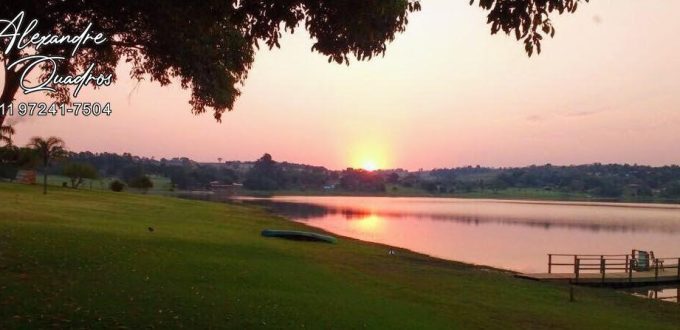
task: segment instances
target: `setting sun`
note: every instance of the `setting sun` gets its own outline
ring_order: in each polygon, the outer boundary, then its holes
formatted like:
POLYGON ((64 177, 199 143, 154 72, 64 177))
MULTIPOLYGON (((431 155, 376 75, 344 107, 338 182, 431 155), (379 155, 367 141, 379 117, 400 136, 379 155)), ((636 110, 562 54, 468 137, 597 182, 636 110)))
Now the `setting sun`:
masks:
POLYGON ((366 140, 361 141, 357 141, 356 146, 351 149, 351 156, 350 166, 354 168, 367 170, 368 171, 373 171, 386 168, 390 165, 388 159, 388 144, 383 141, 379 141, 375 140, 370 142, 366 140))
POLYGON ((363 162, 362 167, 365 170, 369 171, 373 171, 378 169, 378 166, 375 161, 369 160, 363 162))

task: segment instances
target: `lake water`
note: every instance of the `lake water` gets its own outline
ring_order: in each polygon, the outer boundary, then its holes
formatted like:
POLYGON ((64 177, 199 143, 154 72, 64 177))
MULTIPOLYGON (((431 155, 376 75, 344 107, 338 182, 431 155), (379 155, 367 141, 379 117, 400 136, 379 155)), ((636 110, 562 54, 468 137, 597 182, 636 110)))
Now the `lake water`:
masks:
MULTIPOLYGON (((437 257, 524 272, 547 272, 547 253, 584 254, 629 254, 632 249, 653 250, 657 257, 680 257, 680 205, 546 202, 437 198, 330 197, 294 197, 248 198, 244 202, 262 205, 283 216, 336 234, 405 248, 437 257)), ((567 267, 563 272, 571 272, 567 267)))
POLYGON ((680 286, 676 285, 660 286, 643 287, 635 288, 631 288, 623 290, 623 291, 628 293, 639 297, 658 300, 667 302, 671 302, 680 303, 680 286))

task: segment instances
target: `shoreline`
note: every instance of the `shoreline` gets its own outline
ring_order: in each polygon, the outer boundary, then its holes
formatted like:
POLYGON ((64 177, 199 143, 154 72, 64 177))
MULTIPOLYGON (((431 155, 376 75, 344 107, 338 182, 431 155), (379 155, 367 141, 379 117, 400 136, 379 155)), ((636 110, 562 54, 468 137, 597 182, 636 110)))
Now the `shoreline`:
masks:
POLYGON ((344 196, 371 197, 414 197, 447 198, 503 200, 534 200, 538 201, 581 202, 624 203, 657 204, 680 204, 680 199, 658 198, 653 198, 641 196, 599 197, 584 193, 576 193, 530 188, 511 188, 494 191, 490 189, 479 191, 447 193, 433 193, 420 189, 415 189, 398 186, 388 186, 385 191, 364 192, 358 191, 350 191, 339 189, 328 190, 308 189, 275 190, 269 191, 248 190, 243 188, 232 190, 235 194, 251 196, 331 196, 335 197, 344 196))
POLYGON ((546 204, 593 205, 623 207, 659 207, 680 208, 680 200, 658 200, 623 198, 598 198, 576 197, 558 198, 529 195, 525 196, 511 195, 486 194, 482 195, 472 194, 429 194, 425 193, 421 194, 404 194, 348 192, 338 192, 330 193, 322 191, 253 191, 243 190, 235 192, 223 193, 219 191, 205 190, 188 190, 186 191, 181 191, 154 193, 160 195, 222 195, 226 196, 262 198, 281 197, 370 197, 393 198, 425 198, 448 199, 460 199, 494 201, 503 202, 513 202, 546 204))

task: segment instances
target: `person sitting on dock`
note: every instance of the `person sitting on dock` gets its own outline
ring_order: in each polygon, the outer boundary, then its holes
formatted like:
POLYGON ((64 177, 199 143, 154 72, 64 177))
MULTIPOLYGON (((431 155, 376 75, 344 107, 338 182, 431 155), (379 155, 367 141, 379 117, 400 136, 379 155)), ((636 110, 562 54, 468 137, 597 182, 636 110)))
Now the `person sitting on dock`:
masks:
POLYGON ((658 264, 658 267, 662 270, 664 269, 663 260, 655 258, 654 251, 649 251, 633 250, 633 257, 634 259, 633 270, 638 271, 649 271, 652 267, 650 266, 658 264))
POLYGON ((633 250, 633 260, 634 262, 632 266, 634 271, 648 271, 650 268, 650 254, 646 251, 637 250, 633 250))
POLYGON ((651 263, 653 264, 658 263, 658 265, 659 269, 664 270, 664 260, 655 258, 654 252, 652 251, 649 252, 651 263))

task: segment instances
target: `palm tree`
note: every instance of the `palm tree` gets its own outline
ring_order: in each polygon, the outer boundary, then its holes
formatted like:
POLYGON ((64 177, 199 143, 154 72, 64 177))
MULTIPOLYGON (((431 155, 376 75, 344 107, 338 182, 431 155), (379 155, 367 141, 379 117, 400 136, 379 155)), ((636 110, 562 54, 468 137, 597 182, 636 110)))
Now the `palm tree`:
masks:
POLYGON ((7 146, 11 147, 12 145, 12 136, 16 133, 14 129, 11 125, 6 125, 8 126, 0 126, 0 142, 4 142, 7 146))
POLYGON ((63 140, 57 137, 50 137, 46 139, 39 137, 33 137, 28 145, 30 147, 37 151, 43 162, 43 172, 44 176, 43 185, 43 193, 46 194, 47 192, 47 170, 50 164, 50 161, 59 157, 63 156, 65 153, 65 144, 63 140))

